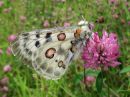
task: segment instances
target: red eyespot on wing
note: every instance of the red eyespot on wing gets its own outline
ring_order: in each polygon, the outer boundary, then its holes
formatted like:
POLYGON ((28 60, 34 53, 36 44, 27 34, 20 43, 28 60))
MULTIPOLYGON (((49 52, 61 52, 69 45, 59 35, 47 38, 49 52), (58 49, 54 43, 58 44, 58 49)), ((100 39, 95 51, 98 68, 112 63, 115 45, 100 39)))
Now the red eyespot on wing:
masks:
POLYGON ((58 40, 60 41, 64 41, 66 37, 65 33, 61 33, 57 35, 58 40))
POLYGON ((49 48, 45 53, 46 58, 50 58, 49 59, 53 58, 55 53, 56 53, 56 49, 54 48, 49 48))

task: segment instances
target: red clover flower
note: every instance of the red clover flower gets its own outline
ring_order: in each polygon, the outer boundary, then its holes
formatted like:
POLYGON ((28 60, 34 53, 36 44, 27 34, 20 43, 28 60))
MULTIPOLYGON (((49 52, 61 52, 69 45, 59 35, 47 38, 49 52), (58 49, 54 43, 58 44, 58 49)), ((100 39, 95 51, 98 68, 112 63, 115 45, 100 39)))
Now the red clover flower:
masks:
POLYGON ((102 38, 99 38, 97 31, 96 33, 93 33, 92 38, 93 39, 91 39, 87 42, 85 47, 84 48, 82 56, 83 60, 86 62, 85 67, 88 68, 95 68, 95 69, 100 67, 102 66, 105 68, 103 69, 110 67, 115 67, 119 65, 121 63, 117 61, 117 59, 119 56, 120 55, 119 50, 119 46, 117 42, 117 36, 113 33, 112 33, 108 35, 108 33, 107 32, 103 32, 103 34, 102 38))

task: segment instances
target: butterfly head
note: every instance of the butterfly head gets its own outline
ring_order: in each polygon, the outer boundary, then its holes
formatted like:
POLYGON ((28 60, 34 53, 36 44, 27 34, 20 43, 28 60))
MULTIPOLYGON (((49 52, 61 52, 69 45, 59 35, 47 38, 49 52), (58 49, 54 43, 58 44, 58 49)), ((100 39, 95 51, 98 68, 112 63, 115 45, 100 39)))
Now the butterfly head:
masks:
POLYGON ((86 39, 90 38, 90 37, 92 33, 91 29, 90 29, 88 21, 83 20, 79 22, 78 25, 79 27, 80 25, 81 32, 80 30, 81 34, 80 32, 80 38, 85 39, 83 38, 88 38, 86 39))

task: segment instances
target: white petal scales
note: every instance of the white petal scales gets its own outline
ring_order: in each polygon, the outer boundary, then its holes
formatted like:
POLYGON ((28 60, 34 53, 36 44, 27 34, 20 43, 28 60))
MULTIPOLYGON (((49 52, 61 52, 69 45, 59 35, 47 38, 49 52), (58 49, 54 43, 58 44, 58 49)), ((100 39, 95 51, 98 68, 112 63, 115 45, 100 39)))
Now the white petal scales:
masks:
POLYGON ((85 43, 87 39, 85 38, 89 38, 92 32, 91 31, 88 26, 88 22, 84 21, 80 21, 78 25, 69 27, 62 27, 49 29, 37 30, 29 32, 19 34, 17 37, 16 41, 15 41, 11 44, 13 53, 21 59, 31 64, 38 74, 46 78, 46 79, 50 79, 55 80, 60 78, 66 71, 68 67, 72 60, 77 58, 80 54, 85 43))

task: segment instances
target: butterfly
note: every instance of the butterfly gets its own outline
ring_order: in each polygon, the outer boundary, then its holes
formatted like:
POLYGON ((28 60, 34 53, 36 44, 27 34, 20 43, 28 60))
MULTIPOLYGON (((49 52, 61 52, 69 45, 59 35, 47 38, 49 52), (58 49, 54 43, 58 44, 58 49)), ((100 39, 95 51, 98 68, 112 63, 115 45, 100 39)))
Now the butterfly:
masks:
POLYGON ((78 25, 67 27, 61 27, 46 29, 40 29, 29 32, 21 33, 17 36, 17 38, 11 45, 12 51, 14 55, 18 57, 25 62, 26 62, 32 66, 38 74, 46 78, 47 79, 57 80, 57 79, 61 78, 62 75, 64 75, 69 65, 72 61, 77 59, 81 53, 87 41, 91 36, 92 32, 90 28, 90 24, 87 21, 83 20, 76 24, 78 25))

